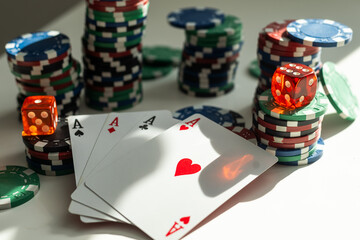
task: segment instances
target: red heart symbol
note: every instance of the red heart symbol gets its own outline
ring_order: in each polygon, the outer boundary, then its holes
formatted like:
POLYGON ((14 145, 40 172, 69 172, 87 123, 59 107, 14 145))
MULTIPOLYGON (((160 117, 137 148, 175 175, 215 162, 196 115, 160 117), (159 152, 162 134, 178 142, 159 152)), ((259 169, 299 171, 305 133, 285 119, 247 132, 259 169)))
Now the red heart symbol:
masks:
POLYGON ((175 176, 186 175, 193 174, 198 172, 201 170, 201 166, 198 164, 192 164, 192 160, 187 158, 184 158, 179 161, 176 168, 175 176))
POLYGON ((190 216, 186 216, 188 217, 183 217, 179 220, 185 224, 188 224, 190 219, 190 216))
POLYGON ((180 128, 180 130, 188 130, 190 128, 185 125, 181 125, 180 128))

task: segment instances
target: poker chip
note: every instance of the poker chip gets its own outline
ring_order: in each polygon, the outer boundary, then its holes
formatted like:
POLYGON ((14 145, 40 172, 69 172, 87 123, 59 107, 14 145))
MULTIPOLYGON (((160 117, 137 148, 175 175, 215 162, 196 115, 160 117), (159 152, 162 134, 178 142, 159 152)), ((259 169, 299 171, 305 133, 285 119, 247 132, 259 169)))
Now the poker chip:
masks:
POLYGON ((142 76, 143 80, 147 80, 159 78, 167 75, 171 72, 173 68, 170 64, 170 66, 152 66, 144 64, 142 70, 142 76))
POLYGON ((142 48, 141 43, 146 27, 146 21, 149 4, 149 0, 111 1, 91 1, 87 1, 85 29, 82 39, 85 89, 85 96, 87 107, 101 111, 114 111, 121 110, 132 107, 141 102, 142 98, 142 48))
POLYGON ((45 171, 51 171, 66 170, 70 170, 74 168, 74 166, 72 162, 68 164, 59 165, 55 165, 45 164, 39 163, 27 157, 26 156, 26 160, 29 166, 36 168, 41 169, 45 171))
POLYGON ((175 27, 187 29, 187 30, 204 29, 214 27, 221 24, 224 20, 225 16, 222 12, 216 9, 210 8, 202 8, 198 7, 196 8, 184 8, 170 13, 167 17, 169 24, 175 27))
POLYGON ((157 66, 166 65, 177 65, 180 63, 181 59, 181 50, 162 45, 155 45, 157 46, 152 46, 144 47, 143 50, 143 57, 144 63, 157 66))
MULTIPOLYGON (((242 23, 240 19, 235 16, 229 15, 224 15, 223 19, 218 25, 210 26, 205 29, 198 27, 185 27, 185 41, 179 66, 178 79, 178 84, 179 90, 187 95, 195 97, 218 97, 226 94, 232 91, 235 86, 235 79, 238 63, 238 59, 243 41, 242 34, 242 23)), ((172 16, 177 14, 184 19, 184 23, 191 21, 188 19, 197 18, 197 14, 192 14, 192 8, 188 12, 187 10, 170 13, 169 16, 171 20, 168 19, 171 25, 179 24, 175 22, 183 20, 177 20, 172 16)), ((218 11, 215 9, 211 9, 212 12, 218 11)), ((206 17, 201 19, 207 21, 206 17)), ((205 16, 209 13, 205 11, 205 16)))
POLYGON ((294 109, 288 109, 284 107, 280 106, 276 104, 270 90, 265 90, 259 98, 259 104, 262 111, 271 116, 275 118, 286 120, 297 121, 309 120, 313 119, 318 118, 323 115, 324 115, 327 109, 328 101, 325 95, 318 91, 315 97, 311 103, 302 108, 294 109))
POLYGON ((70 43, 69 38, 65 35, 57 31, 47 31, 45 32, 40 32, 30 33, 24 34, 6 44, 5 47, 8 57, 21 61, 34 61, 45 60, 57 57, 67 51, 70 47, 70 43))
POLYGON ((40 187, 40 181, 38 175, 33 171, 27 168, 20 166, 2 166, 0 169, 0 209, 6 209, 13 208, 20 205, 25 203, 32 199, 37 193, 40 187))
POLYGON ((344 119, 351 120, 355 120, 358 115, 360 110, 358 100, 352 89, 348 80, 345 74, 341 73, 337 66, 331 62, 325 62, 320 72, 320 80, 322 84, 325 93, 331 104, 335 109, 340 116, 344 119))
POLYGON ((71 151, 55 152, 40 152, 33 150, 29 148, 27 148, 26 147, 25 152, 27 156, 28 154, 33 157, 44 160, 52 161, 56 161, 70 159, 72 158, 72 153, 71 151))
POLYGON ((26 153, 26 157, 32 161, 33 162, 38 164, 54 166, 69 165, 73 164, 73 159, 71 158, 72 159, 56 160, 45 160, 37 158, 32 156, 28 153, 24 152, 26 153))
POLYGON ((254 77, 258 78, 260 76, 261 72, 260 67, 259 69, 258 61, 256 60, 252 60, 254 61, 251 61, 248 67, 248 70, 250 74, 254 77))
POLYGON ((268 123, 282 127, 282 126, 287 127, 299 127, 313 124, 320 121, 323 118, 316 118, 309 120, 300 121, 294 120, 296 121, 289 120, 285 120, 272 117, 261 110, 259 109, 257 112, 256 116, 264 121, 268 123))
POLYGON ((43 170, 32 165, 29 165, 29 168, 36 172, 36 173, 47 176, 60 176, 72 174, 74 173, 74 169, 70 169, 62 170, 53 171, 43 170))
POLYGON ((317 143, 315 143, 307 147, 296 149, 288 149, 276 148, 268 146, 260 142, 257 143, 257 145, 261 148, 265 150, 271 154, 278 157, 279 156, 284 156, 282 157, 290 156, 294 156, 301 155, 308 152, 314 148, 320 140, 322 138, 320 138, 317 143))
POLYGON ((247 140, 256 145, 257 143, 256 134, 255 136, 254 132, 246 128, 240 126, 237 126, 233 127, 226 127, 234 133, 242 137, 247 140))
POLYGON ((311 140, 305 142, 295 143, 280 143, 271 141, 258 136, 258 140, 260 140, 260 142, 266 145, 277 148, 291 149, 295 149, 307 147, 317 142, 318 138, 315 138, 311 140))
POLYGON ((277 156, 278 160, 278 163, 289 162, 300 161, 306 158, 307 158, 313 154, 317 148, 316 146, 308 152, 304 153, 300 155, 290 156, 277 156))
POLYGON ((71 147, 68 124, 65 118, 60 118, 58 122, 57 127, 55 131, 52 135, 45 135, 27 136, 23 136, 23 141, 26 146, 27 147, 35 151, 47 153, 52 152, 59 152, 70 151, 71 147))
POLYGON ((316 149, 310 156, 297 161, 279 161, 278 163, 283 165, 296 166, 306 165, 311 164, 319 160, 323 155, 324 142, 322 138, 319 138, 318 143, 316 147, 316 149))
POLYGON ((349 43, 352 39, 352 29, 338 22, 332 20, 326 19, 300 19, 290 23, 286 28, 288 35, 293 41, 298 42, 307 46, 330 47, 340 47, 345 45, 349 43))
POLYGON ((200 114, 206 117, 220 125, 227 128, 242 127, 246 126, 245 125, 245 121, 243 117, 238 113, 231 110, 221 108, 212 106, 202 105, 198 105, 194 106, 191 106, 180 109, 174 112, 173 116, 174 118, 179 120, 183 120, 194 114, 200 114))

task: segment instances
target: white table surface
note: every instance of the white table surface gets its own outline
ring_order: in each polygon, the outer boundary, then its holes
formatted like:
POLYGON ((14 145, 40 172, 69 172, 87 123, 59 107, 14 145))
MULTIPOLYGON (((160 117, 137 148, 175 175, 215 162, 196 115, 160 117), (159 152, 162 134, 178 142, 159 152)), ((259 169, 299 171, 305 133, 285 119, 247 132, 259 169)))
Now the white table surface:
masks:
MULTIPOLYGON (((360 168, 359 145, 360 127, 359 120, 352 122, 344 121, 330 108, 324 120, 322 134, 326 144, 323 158, 314 164, 306 167, 291 167, 275 165, 228 201, 202 222, 198 228, 184 239, 347 239, 360 239, 360 168)), ((246 119, 247 127, 250 127, 252 98, 258 81, 247 74, 247 65, 255 58, 257 33, 263 27, 274 20, 308 18, 326 18, 336 20, 353 28, 354 34, 352 44, 338 49, 323 49, 322 60, 335 62, 346 72, 358 97, 360 97, 360 81, 359 77, 360 59, 360 0, 298 1, 253 1, 207 0, 205 5, 221 9, 226 13, 241 17, 244 24, 245 44, 241 53, 240 64, 236 78, 236 89, 226 96, 210 99, 195 98, 184 95, 177 90, 176 79, 177 71, 173 71, 171 75, 155 81, 144 83, 145 95, 143 102, 129 111, 164 109, 173 111, 186 106, 197 104, 208 104, 227 108, 240 112, 246 119)), ((134 227, 115 223, 83 224, 78 217, 67 212, 70 200, 70 195, 75 188, 74 175, 55 177, 41 176, 41 189, 34 199, 23 205, 12 209, 0 211, 0 240, 44 239, 48 240, 147 239, 146 235, 134 227)), ((0 91, 0 164, 26 165, 21 135, 22 125, 17 121, 16 102, 17 91, 14 80, 8 69, 4 54, 0 59, 1 84, 0 91)), ((205 1, 196 0, 190 1, 152 0, 149 13, 146 36, 143 41, 144 45, 165 44, 180 48, 184 40, 184 34, 182 30, 170 27, 166 21, 166 15, 172 10, 188 6, 204 6, 205 1)), ((85 1, 45 26, 43 30, 58 30, 70 36, 75 58, 81 59, 80 38, 83 32, 85 1)), ((97 113, 82 104, 81 114, 97 113)))

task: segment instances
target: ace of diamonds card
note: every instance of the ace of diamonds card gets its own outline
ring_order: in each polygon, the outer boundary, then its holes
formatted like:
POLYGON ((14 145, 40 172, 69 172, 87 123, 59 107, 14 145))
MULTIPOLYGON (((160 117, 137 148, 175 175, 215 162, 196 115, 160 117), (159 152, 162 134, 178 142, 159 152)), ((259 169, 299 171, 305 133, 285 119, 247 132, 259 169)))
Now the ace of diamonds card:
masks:
POLYGON ((170 128, 163 133, 142 145, 137 149, 122 157, 121 161, 117 161, 91 176, 84 184, 151 237, 155 239, 178 239, 182 237, 222 204, 275 163, 278 159, 249 142, 203 116, 196 114, 170 128))

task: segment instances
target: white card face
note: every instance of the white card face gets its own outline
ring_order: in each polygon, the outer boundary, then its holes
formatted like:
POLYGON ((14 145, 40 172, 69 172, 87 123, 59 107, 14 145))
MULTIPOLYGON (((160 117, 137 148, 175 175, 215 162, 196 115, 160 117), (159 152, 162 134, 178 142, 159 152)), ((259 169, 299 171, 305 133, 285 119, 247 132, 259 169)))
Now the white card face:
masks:
MULTIPOLYGON (((159 111, 149 111, 140 118, 138 122, 133 122, 133 125, 128 134, 114 145, 111 152, 115 152, 110 159, 119 160, 123 154, 150 139, 156 136, 171 126, 177 123, 178 121, 172 118, 172 115, 170 111, 161 110, 159 111)), ((81 182, 71 196, 73 200, 75 200, 89 207, 111 216, 121 221, 129 223, 124 217, 90 190, 81 182)), ((70 211, 75 212, 80 215, 89 214, 80 209, 71 209, 71 204, 69 210, 70 211)), ((93 166, 96 166, 102 163, 103 159, 98 158, 93 160, 93 166)), ((89 175, 93 172, 89 171, 89 175)), ((105 155, 109 155, 106 152, 105 155)), ((100 218, 97 215, 96 218, 100 218)))
POLYGON ((95 115, 84 115, 68 116, 68 123, 69 129, 72 148, 72 152, 74 165, 75 179, 77 185, 79 180, 88 159, 102 127, 108 115, 109 114, 99 114, 95 115))
POLYGON ((83 219, 85 219, 86 223, 94 222, 98 222, 100 219, 105 221, 118 222, 118 220, 111 217, 102 213, 101 213, 94 209, 88 207, 82 204, 75 201, 71 201, 69 208, 69 212, 73 214, 82 215, 83 219), (78 212, 81 212, 81 214, 78 214, 78 212))
POLYGON ((122 157, 120 161, 116 161, 90 176, 86 181, 86 185, 125 216, 133 223, 154 239, 180 239, 207 216, 240 190, 278 161, 275 157, 235 134, 201 115, 196 114, 169 129, 163 133, 140 146, 135 150, 122 157), (108 188, 109 182, 117 188, 108 188))

